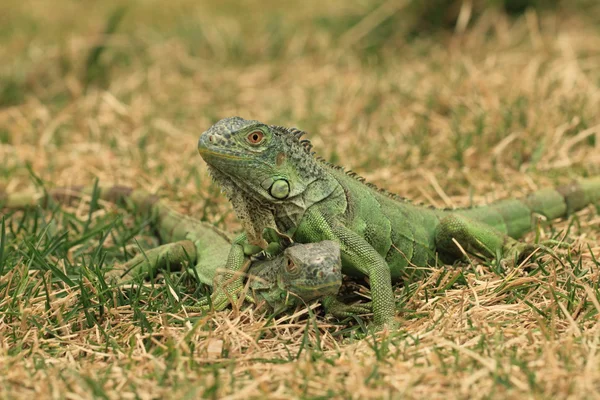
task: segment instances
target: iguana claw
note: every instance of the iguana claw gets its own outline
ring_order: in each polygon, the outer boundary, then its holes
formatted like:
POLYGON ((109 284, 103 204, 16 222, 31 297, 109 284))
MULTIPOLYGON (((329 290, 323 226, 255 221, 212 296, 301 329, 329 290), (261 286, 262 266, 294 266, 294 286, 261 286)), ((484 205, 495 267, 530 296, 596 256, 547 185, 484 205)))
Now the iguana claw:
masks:
POLYGON ((346 304, 339 300, 333 296, 327 296, 322 302, 325 308, 327 314, 329 314, 337 318, 344 318, 351 317, 357 315, 369 314, 373 312, 373 306, 372 302, 361 303, 353 304, 346 304))
POLYGON ((559 259, 556 253, 548 246, 555 246, 563 248, 568 247, 570 244, 550 239, 537 244, 529 244, 515 241, 515 244, 506 251, 506 256, 499 262, 504 269, 513 268, 521 264, 538 252, 549 254, 555 258, 559 259))

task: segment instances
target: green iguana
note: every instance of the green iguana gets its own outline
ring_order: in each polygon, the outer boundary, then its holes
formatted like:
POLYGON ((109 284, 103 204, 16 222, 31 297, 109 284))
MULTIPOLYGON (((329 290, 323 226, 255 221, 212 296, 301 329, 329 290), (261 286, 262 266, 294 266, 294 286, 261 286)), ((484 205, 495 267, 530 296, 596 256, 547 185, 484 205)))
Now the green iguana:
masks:
MULTIPOLYGON (((0 208, 19 209, 36 206, 47 207, 49 201, 67 202, 84 194, 91 194, 95 190, 99 199, 122 204, 130 211, 152 216, 160 238, 165 244, 137 255, 116 270, 111 271, 111 276, 121 275, 118 280, 124 281, 125 274, 128 279, 140 274, 154 276, 159 272, 167 269, 176 270, 189 261, 194 266, 191 274, 199 278, 202 283, 212 286, 219 269, 224 268, 231 241, 229 235, 211 225, 183 215, 171 209, 155 196, 139 190, 118 186, 109 187, 76 187, 65 189, 53 189, 44 194, 20 193, 8 194, 0 192, 0 208)), ((268 260, 254 260, 246 275, 251 277, 250 289, 254 296, 246 299, 258 303, 264 299, 277 313, 294 306, 324 296, 337 294, 342 282, 340 251, 338 245, 330 240, 313 244, 300 244, 286 248, 283 254, 268 260)))
MULTIPOLYGON (((357 176, 314 156, 310 142, 300 138, 305 133, 297 129, 271 125, 238 117, 222 119, 199 136, 198 149, 214 180, 223 188, 244 228, 244 233, 234 240, 227 261, 227 268, 231 273, 240 270, 248 244, 264 247, 266 243, 261 236, 265 228, 272 228, 300 243, 334 240, 341 245, 343 272, 347 274, 367 276, 370 283, 375 326, 379 328, 394 323, 395 309, 392 280, 416 278, 427 267, 464 259, 466 253, 492 259, 499 254, 506 260, 514 262, 533 251, 533 246, 514 240, 535 227, 534 214, 539 214, 550 220, 564 216, 600 199, 600 178, 588 179, 566 186, 538 191, 521 200, 512 199, 497 202, 487 206, 452 210, 445 210, 416 205, 391 193, 378 189, 357 176)), ((224 308, 241 288, 241 280, 235 279, 213 289, 212 302, 215 308, 224 308)))

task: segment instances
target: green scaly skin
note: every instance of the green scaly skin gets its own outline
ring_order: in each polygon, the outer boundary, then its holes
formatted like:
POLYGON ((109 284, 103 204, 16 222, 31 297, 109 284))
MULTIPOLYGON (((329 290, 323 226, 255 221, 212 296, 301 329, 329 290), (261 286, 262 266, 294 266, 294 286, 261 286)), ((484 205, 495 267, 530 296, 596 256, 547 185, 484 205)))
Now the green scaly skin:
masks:
MULTIPOLYGON (((208 165, 213 179, 222 186, 246 232, 234 240, 226 263, 230 275, 241 268, 243 256, 252 246, 266 246, 265 240, 260 235, 268 228, 272 228, 300 243, 318 242, 322 240, 333 240, 339 243, 342 251, 343 272, 350 275, 368 276, 371 289, 375 328, 394 324, 395 310, 392 280, 419 278, 429 267, 464 259, 464 252, 492 260, 499 252, 507 262, 514 262, 531 252, 532 246, 514 240, 535 226, 534 214, 539 214, 550 220, 564 216, 600 199, 600 178, 590 179, 555 189, 545 189, 520 200, 499 201, 488 206, 454 210, 442 210, 416 205, 364 182, 362 178, 313 156, 309 141, 299 139, 304 133, 296 129, 270 125, 237 117, 220 120, 200 136, 197 149, 208 165)), ((216 287, 211 299, 216 308, 224 308, 231 297, 235 298, 241 287, 240 279, 234 279, 227 285, 216 287)))
MULTIPOLYGON (((132 260, 107 273, 122 283, 131 281, 139 275, 155 277, 160 271, 180 270, 183 265, 194 265, 191 273, 203 283, 211 286, 225 266, 225 261, 232 244, 229 235, 213 226, 174 211, 163 203, 157 197, 146 192, 119 186, 96 187, 96 194, 99 199, 120 204, 130 211, 146 215, 151 215, 160 238, 165 244, 137 255, 132 260)), ((329 240, 314 244, 299 244, 286 248, 283 254, 267 260, 246 260, 250 265, 247 273, 242 275, 251 277, 250 287, 252 295, 248 294, 245 299, 256 304, 264 300, 278 313, 287 309, 322 297, 337 294, 342 282, 340 250, 338 244, 329 240)), ((0 191, 0 208, 17 209, 39 206, 45 208, 52 200, 65 203, 94 191, 94 187, 75 187, 66 189, 53 189, 44 194, 22 193, 7 194, 0 191)), ((208 307, 187 307, 191 310, 208 307)))

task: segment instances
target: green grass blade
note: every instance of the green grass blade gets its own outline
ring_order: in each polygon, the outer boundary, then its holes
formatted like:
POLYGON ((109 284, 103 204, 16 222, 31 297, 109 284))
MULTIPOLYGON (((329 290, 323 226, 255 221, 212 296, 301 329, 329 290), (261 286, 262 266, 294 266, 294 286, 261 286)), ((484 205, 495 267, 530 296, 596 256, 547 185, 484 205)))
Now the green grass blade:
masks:
POLYGON ((0 227, 0 276, 2 276, 4 271, 5 266, 4 261, 4 251, 6 244, 5 219, 3 215, 2 217, 0 227))

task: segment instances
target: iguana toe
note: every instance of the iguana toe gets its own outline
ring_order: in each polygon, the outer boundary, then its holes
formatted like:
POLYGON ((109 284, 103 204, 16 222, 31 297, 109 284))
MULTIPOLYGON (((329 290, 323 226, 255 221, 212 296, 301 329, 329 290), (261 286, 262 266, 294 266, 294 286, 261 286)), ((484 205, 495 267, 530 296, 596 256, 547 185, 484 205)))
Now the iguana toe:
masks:
POLYGON ((337 318, 343 318, 352 317, 356 315, 368 314, 373 312, 373 306, 372 302, 353 304, 346 304, 339 300, 333 296, 327 296, 322 302, 325 308, 327 314, 329 314, 337 318))
POLYGON ((501 267, 506 270, 518 266, 527 260, 535 251, 539 249, 542 245, 531 244, 515 241, 515 243, 505 251, 504 256, 500 262, 501 267))

